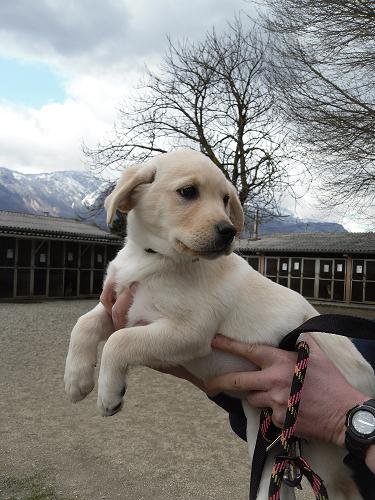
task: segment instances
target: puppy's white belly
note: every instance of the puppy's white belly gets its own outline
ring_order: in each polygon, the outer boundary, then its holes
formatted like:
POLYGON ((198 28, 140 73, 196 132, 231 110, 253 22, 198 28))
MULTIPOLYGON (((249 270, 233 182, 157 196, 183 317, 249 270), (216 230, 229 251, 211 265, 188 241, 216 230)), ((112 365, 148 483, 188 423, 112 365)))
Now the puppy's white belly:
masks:
POLYGON ((222 374, 257 370, 258 367, 246 359, 237 357, 231 354, 214 349, 210 355, 184 363, 184 367, 191 373, 200 379, 205 380, 222 374))

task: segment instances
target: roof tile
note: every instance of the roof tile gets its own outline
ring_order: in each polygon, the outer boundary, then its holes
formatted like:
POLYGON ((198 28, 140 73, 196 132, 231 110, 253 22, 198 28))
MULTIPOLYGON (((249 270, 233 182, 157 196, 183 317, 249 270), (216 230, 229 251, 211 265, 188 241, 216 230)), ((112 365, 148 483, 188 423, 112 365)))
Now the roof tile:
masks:
POLYGON ((375 254, 375 232, 367 233, 298 233, 284 234, 266 235, 256 240, 239 240, 237 247, 240 251, 265 252, 290 252, 337 253, 364 254, 375 254))
POLYGON ((86 222, 47 215, 36 215, 23 213, 4 211, 0 211, 0 233, 8 233, 10 232, 24 234, 44 234, 60 236, 64 236, 73 239, 77 239, 81 238, 95 240, 121 240, 118 236, 112 234, 86 222))

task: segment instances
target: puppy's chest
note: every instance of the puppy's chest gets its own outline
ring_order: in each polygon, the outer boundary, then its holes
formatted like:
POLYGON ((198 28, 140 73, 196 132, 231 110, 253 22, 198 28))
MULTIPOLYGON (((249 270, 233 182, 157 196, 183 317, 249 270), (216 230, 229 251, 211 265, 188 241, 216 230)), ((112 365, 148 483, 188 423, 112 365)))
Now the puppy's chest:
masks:
POLYGON ((133 326, 138 323, 143 322, 150 323, 163 318, 169 319, 179 324, 187 322, 192 325, 197 323, 201 324, 205 324, 208 318, 214 319, 224 313, 223 304, 215 300, 215 296, 207 290, 200 287, 192 280, 176 279, 176 277, 154 276, 139 282, 135 295, 134 300, 128 314, 128 326, 133 326))
POLYGON ((160 310, 156 302, 154 294, 150 291, 146 289, 140 283, 136 292, 133 303, 129 311, 128 316, 128 327, 134 326, 141 323, 151 323, 163 317, 164 315, 160 310))
POLYGON ((212 275, 202 266, 177 266, 152 256, 147 256, 143 258, 126 248, 117 263, 115 279, 117 283, 117 293, 134 282, 138 283, 133 303, 128 314, 128 326, 133 326, 140 322, 153 322, 161 318, 169 318, 178 322, 188 320, 191 324, 199 320, 204 322, 207 315, 211 317, 221 313, 225 313, 223 306, 222 287, 218 286, 212 275))

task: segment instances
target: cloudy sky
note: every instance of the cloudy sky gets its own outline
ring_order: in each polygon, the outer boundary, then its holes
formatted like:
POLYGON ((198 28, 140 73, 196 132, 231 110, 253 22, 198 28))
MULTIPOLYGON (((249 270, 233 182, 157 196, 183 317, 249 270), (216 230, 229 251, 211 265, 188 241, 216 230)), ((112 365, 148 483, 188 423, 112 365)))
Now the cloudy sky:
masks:
POLYGON ((83 142, 93 145, 111 132, 118 106, 134 88, 145 66, 157 64, 165 47, 167 35, 177 38, 198 39, 214 25, 220 30, 241 9, 249 6, 242 0, 117 0, 1 0, 0 8, 0 165, 27 173, 83 168, 81 146, 83 142))
MULTIPOLYGON (((214 25, 219 32, 239 12, 251 13, 253 8, 250 0, 0 0, 0 166, 26 173, 84 169, 82 143, 92 146, 110 136, 119 105, 132 95, 146 64, 152 67, 158 64, 165 48, 167 34, 173 38, 200 39, 214 25)), ((309 195, 297 204, 296 213, 299 217, 323 217, 315 210, 313 197, 309 195)), ((327 220, 336 220, 355 230, 362 229, 356 222, 332 212, 322 215, 327 220)))

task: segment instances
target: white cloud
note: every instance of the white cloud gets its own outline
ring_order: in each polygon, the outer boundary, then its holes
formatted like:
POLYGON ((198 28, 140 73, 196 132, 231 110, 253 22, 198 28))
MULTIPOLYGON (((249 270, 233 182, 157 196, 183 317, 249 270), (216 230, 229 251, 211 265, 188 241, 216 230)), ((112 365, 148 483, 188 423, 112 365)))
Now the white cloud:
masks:
POLYGON ((249 9, 249 4, 242 0, 164 0, 151 1, 147 0, 66 0, 62 2, 58 0, 38 0, 38 2, 26 2, 22 0, 1 0, 0 5, 0 54, 42 60, 56 65, 66 71, 93 73, 120 73, 125 69, 142 66, 144 60, 160 55, 164 49, 167 34, 175 38, 185 37, 193 40, 201 37, 214 25, 220 30, 242 9, 249 9))
POLYGON ((127 10, 126 2, 119 0, 107 0, 103 2, 99 0, 66 0, 62 2, 58 0, 39 0, 33 3, 22 0, 4 0, 0 5, 0 36, 2 52, 45 60, 50 59, 61 63, 64 59, 69 60, 73 63, 85 59, 99 60, 103 58, 111 60, 111 55, 118 56, 119 50, 113 50, 126 35, 129 17, 127 10))
POLYGON ((0 56, 13 57, 47 63, 59 73, 65 85, 67 98, 64 102, 44 105, 38 109, 26 108, 14 103, 0 101, 0 122, 7 125, 0 128, 0 165, 26 172, 35 172, 83 168, 82 141, 92 146, 110 134, 120 102, 132 93, 146 63, 153 65, 159 61, 165 47, 167 33, 175 38, 199 39, 214 23, 219 30, 241 9, 249 6, 242 0, 191 0, 187 2, 180 0, 105 0, 64 0, 39 0, 35 3, 22 0, 3 0, 0 4, 0 56))
POLYGON ((111 129, 115 116, 115 105, 118 99, 118 95, 113 88, 104 84, 98 85, 93 82, 82 82, 78 79, 72 85, 72 94, 62 103, 47 104, 38 109, 27 108, 9 104, 0 104, 0 121, 8 125, 0 129, 0 165, 26 172, 41 172, 55 170, 83 169, 82 140, 94 144, 111 129))

